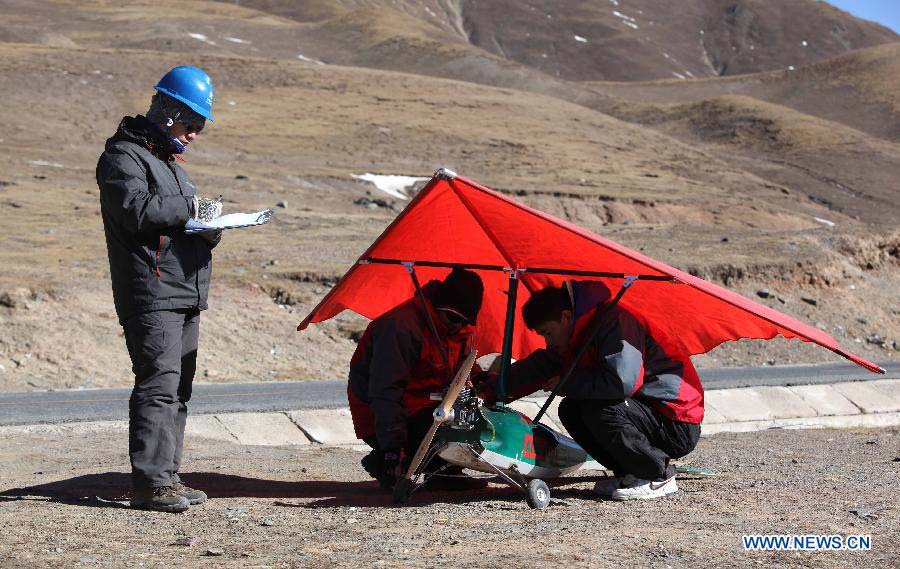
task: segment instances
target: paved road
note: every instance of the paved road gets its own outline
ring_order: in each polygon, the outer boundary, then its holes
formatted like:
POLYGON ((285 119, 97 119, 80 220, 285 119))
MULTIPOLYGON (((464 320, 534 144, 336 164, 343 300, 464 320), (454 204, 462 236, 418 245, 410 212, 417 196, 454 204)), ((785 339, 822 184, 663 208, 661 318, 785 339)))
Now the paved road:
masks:
MULTIPOLYGON (((232 384, 195 384, 193 397, 190 406, 191 413, 201 414, 255 411, 277 411, 316 408, 335 408, 346 406, 345 381, 275 382, 232 384)), ((0 394, 0 425, 15 425, 127 419, 128 401, 131 389, 89 389, 0 394)), ((900 378, 900 363, 883 364, 888 372, 886 376, 876 376, 853 364, 834 364, 748 368, 700 369, 703 384, 708 390, 751 386, 798 385, 874 379, 881 377, 900 378)))

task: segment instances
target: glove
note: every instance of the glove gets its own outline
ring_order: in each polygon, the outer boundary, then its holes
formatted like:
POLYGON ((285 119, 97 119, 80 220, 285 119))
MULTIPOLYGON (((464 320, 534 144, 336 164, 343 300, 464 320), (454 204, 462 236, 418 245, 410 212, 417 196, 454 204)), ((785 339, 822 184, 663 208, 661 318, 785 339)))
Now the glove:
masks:
POLYGON ((205 239, 210 246, 214 247, 219 244, 222 234, 222 230, 216 231, 208 231, 199 233, 200 236, 205 239))
POLYGON ((204 223, 208 223, 221 215, 222 209, 221 196, 216 200, 202 197, 194 196, 191 208, 191 217, 204 223))

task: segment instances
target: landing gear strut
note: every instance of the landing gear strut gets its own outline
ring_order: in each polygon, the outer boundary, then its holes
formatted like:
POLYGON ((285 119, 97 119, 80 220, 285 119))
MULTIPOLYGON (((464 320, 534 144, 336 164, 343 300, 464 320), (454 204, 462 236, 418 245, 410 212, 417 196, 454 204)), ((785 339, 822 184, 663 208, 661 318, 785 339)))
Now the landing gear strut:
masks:
POLYGON ((481 458, 479 454, 469 445, 468 449, 471 454, 486 465, 500 478, 507 482, 511 486, 524 492, 526 496, 526 503, 533 509, 543 510, 549 505, 550 499, 550 491, 548 485, 543 481, 539 479, 533 479, 526 482, 525 478, 516 470, 514 465, 512 468, 515 478, 495 466, 489 462, 481 458))

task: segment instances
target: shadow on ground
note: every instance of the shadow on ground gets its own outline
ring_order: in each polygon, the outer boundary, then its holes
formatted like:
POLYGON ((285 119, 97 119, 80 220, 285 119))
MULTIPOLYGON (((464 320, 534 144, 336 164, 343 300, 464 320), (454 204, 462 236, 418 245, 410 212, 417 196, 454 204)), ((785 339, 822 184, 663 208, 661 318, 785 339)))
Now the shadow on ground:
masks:
MULTIPOLYGON (((390 494, 380 489, 375 481, 354 482, 332 481, 280 481, 209 472, 183 473, 181 477, 186 485, 204 490, 210 498, 313 499, 311 502, 290 503, 276 500, 275 505, 287 507, 315 508, 348 506, 367 507, 389 507, 393 505, 390 494)), ((103 508, 126 508, 130 492, 131 474, 119 472, 95 473, 33 486, 7 489, 0 492, 0 501, 41 500, 70 505, 103 508)), ((412 496, 409 506, 421 506, 437 503, 460 503, 497 500, 516 501, 524 499, 522 493, 507 486, 492 485, 482 489, 452 492, 446 491, 433 491, 423 488, 412 496)), ((591 492, 581 489, 565 488, 570 485, 597 481, 600 477, 563 478, 548 483, 556 490, 554 498, 591 496, 591 492)))

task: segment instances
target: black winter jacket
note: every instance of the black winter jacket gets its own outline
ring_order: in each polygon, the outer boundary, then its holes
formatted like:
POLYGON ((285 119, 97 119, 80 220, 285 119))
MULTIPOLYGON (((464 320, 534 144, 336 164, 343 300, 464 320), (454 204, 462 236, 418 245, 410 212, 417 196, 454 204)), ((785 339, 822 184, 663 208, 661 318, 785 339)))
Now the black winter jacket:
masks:
POLYGON ((196 190, 188 175, 175 161, 170 142, 162 131, 142 116, 123 118, 114 136, 107 140, 106 147, 97 164, 96 177, 100 190, 101 210, 107 245, 115 307, 121 324, 132 315, 144 312, 193 308, 206 309, 211 272, 211 250, 215 245, 202 237, 185 235, 182 229, 190 216, 191 206, 196 190))
POLYGON ((595 324, 599 326, 599 333, 559 395, 578 400, 621 400, 629 396, 652 406, 671 420, 699 424, 703 419, 704 401, 702 384, 689 356, 661 331, 651 329, 650 323, 640 315, 629 311, 622 306, 608 307, 609 291, 606 287, 589 281, 571 283, 575 329, 569 351, 561 355, 546 349, 539 349, 510 367, 508 394, 511 399, 523 397, 543 387, 550 378, 564 373, 595 324))

